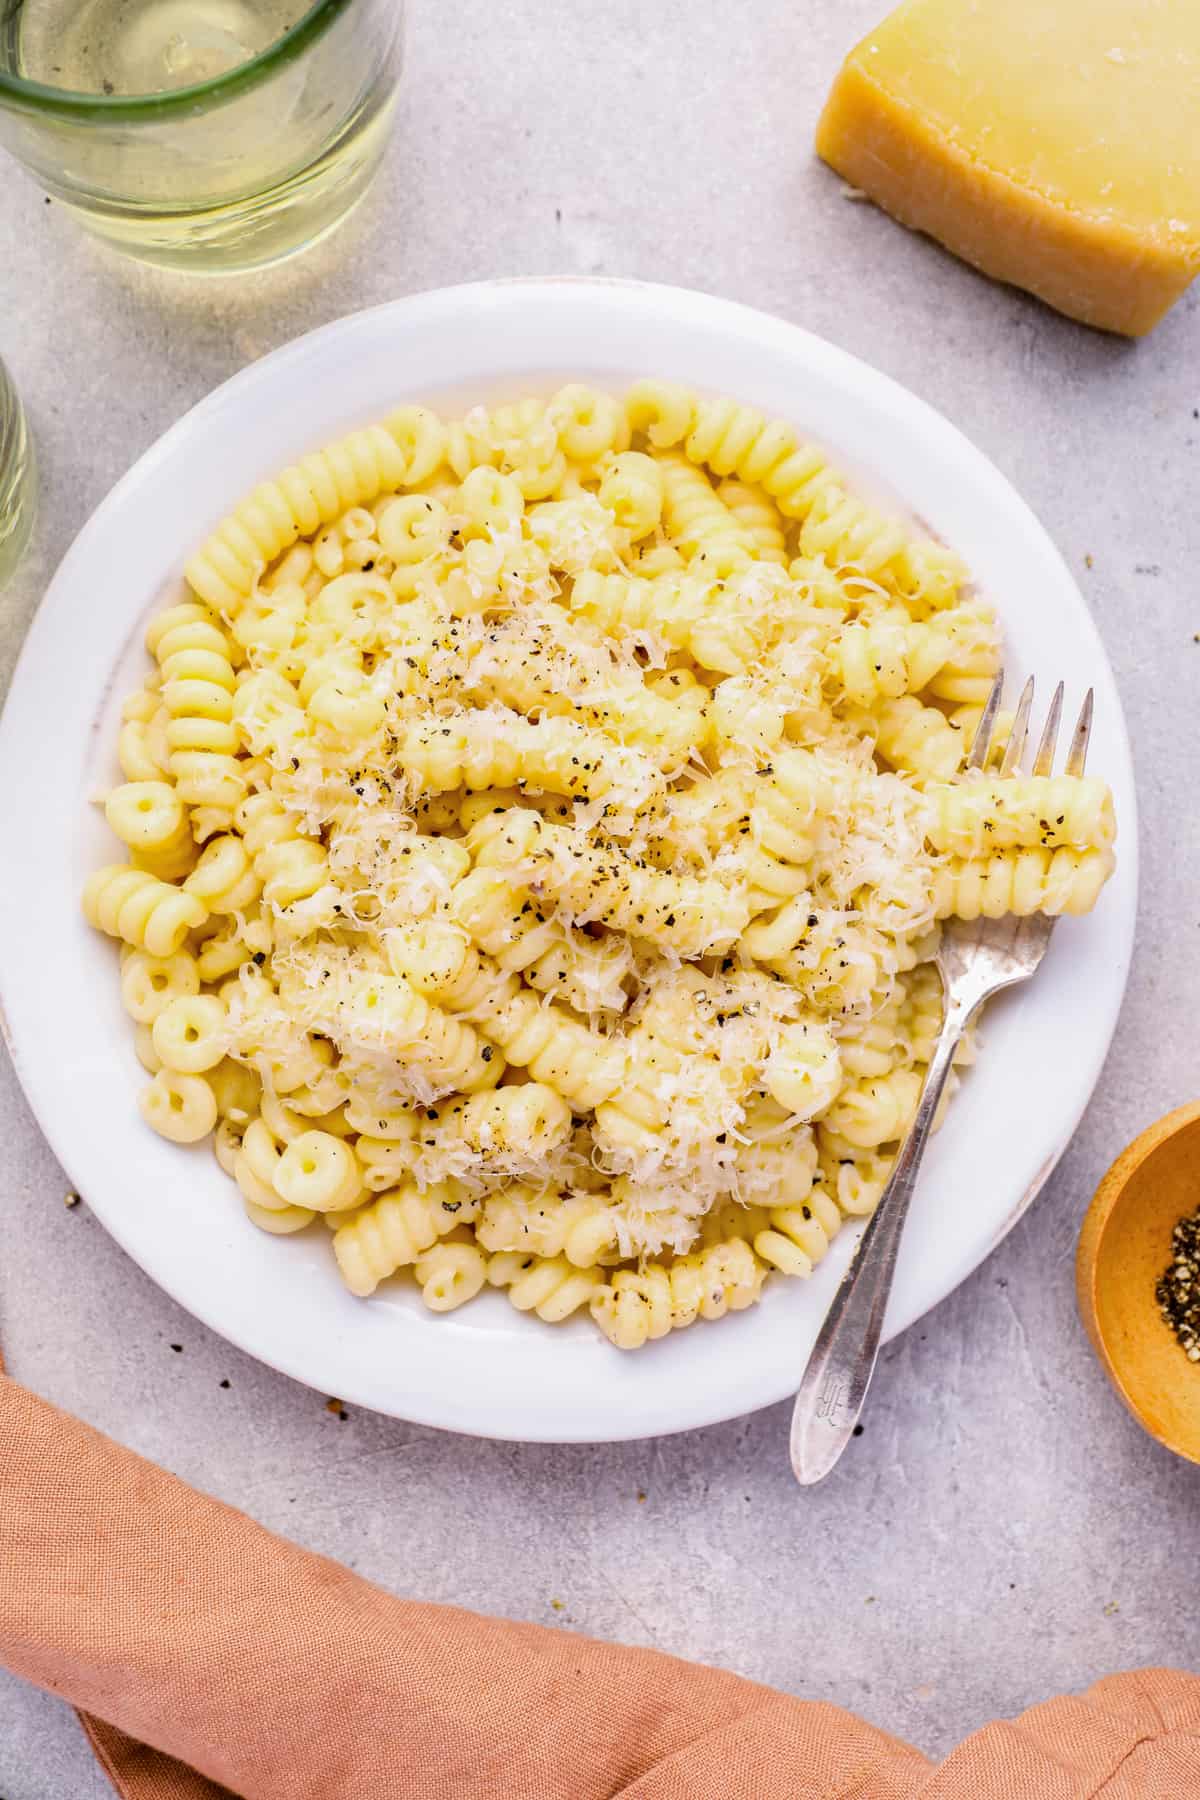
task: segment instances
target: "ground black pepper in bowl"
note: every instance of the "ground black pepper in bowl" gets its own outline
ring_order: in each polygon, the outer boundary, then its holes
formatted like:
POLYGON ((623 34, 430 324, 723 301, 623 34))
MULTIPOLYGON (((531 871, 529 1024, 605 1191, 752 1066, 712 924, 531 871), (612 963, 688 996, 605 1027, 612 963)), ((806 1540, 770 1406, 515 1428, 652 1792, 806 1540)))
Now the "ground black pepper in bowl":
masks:
POLYGON ((1191 1362, 1200 1363, 1200 1209, 1194 1214, 1179 1221, 1172 1233, 1172 1261, 1155 1288, 1163 1321, 1171 1328, 1191 1362))

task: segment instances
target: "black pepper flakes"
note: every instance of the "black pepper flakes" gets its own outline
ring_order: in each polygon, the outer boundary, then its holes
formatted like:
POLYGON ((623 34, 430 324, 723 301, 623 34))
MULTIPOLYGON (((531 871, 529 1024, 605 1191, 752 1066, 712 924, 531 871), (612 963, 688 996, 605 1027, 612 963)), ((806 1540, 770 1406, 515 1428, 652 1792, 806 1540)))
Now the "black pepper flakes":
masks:
POLYGON ((1179 1221, 1172 1233, 1172 1260, 1157 1284, 1155 1292, 1163 1321, 1172 1330, 1189 1361, 1200 1364, 1200 1208, 1195 1213, 1179 1221))

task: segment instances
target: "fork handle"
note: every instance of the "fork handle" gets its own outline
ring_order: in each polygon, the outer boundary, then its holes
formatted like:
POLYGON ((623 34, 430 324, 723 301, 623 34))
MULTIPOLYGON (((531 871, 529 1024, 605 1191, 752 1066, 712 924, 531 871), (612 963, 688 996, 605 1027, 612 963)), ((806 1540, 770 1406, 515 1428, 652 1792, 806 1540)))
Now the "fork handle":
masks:
POLYGON ((948 1010, 916 1111, 887 1184, 835 1294, 802 1377, 795 1404, 790 1435, 790 1453, 793 1472, 800 1485, 816 1484, 832 1470, 849 1440, 860 1415, 875 1366, 901 1238, 917 1176, 957 1048, 975 1008, 948 1010))

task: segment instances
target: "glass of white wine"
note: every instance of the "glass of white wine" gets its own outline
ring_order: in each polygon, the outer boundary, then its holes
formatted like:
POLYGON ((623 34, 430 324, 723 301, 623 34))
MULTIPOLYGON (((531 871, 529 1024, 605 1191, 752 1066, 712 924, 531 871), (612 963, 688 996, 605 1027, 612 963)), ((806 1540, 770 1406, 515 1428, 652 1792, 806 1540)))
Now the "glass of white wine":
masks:
POLYGON ((315 242, 343 219, 364 193, 382 153, 400 69, 404 0, 0 0, 0 142, 91 230, 143 261, 189 270, 231 272, 264 266, 315 242))
POLYGON ((33 449, 20 400, 2 361, 0 361, 0 589, 9 581, 27 541, 32 526, 35 503, 35 477, 33 449))

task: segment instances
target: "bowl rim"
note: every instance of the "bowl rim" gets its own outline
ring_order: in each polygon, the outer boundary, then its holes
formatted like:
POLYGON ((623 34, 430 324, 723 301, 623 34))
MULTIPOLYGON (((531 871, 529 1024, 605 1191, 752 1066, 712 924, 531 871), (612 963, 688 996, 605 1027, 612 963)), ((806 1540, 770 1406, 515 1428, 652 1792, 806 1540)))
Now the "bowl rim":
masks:
MULTIPOLYGON (((196 439, 261 391, 277 387, 361 334, 365 345, 378 324, 402 338, 422 328, 494 331, 513 316, 564 303, 584 320, 597 305, 608 320, 708 334, 737 354, 760 353, 824 375, 876 425, 911 434, 907 444, 935 451, 948 481, 973 490, 1019 536, 1041 575, 1057 588, 1107 703, 1108 743, 1115 765, 1105 772, 1121 790, 1122 858, 1107 897, 1112 928, 1102 980, 1107 995, 1093 1036, 1080 1047, 1070 1100, 1004 1216, 915 1304, 897 1299, 887 1319, 887 1338, 912 1323, 977 1267, 1022 1216, 1054 1167, 1087 1105, 1114 1031, 1132 950, 1137 885, 1136 810, 1128 738, 1111 668, 1078 586, 1039 521, 994 464, 942 414, 890 377, 804 328, 732 301, 689 290, 615 278, 515 277, 417 293, 348 315, 289 342, 223 382, 160 436, 94 510, 65 556, 28 633, 0 721, 0 816, 13 810, 16 784, 5 794, 2 778, 9 765, 19 769, 21 725, 38 717, 30 686, 39 663, 47 663, 60 610, 112 520, 131 510, 196 439)), ((721 1383, 718 1399, 699 1381, 682 1381, 668 1403, 633 1404, 618 1381, 606 1405, 571 1406, 561 1395, 553 1405, 513 1403, 498 1416, 481 1396, 424 1392, 382 1399, 377 1382, 315 1379, 304 1358, 265 1343, 257 1328, 231 1329, 216 1295, 192 1293, 183 1271, 150 1254, 127 1215, 106 1201, 94 1208, 116 1240, 166 1291, 219 1334, 299 1381, 415 1422, 521 1441, 612 1441, 696 1428, 770 1404, 792 1392, 803 1358, 786 1359, 743 1392, 721 1383)), ((14 896, 0 893, 0 999, 22 1023, 4 1029, 18 1077, 50 1143, 65 1165, 80 1153, 54 1088, 55 1067, 25 1030, 29 975, 12 957, 14 896), (19 983, 22 1004, 11 1005, 19 983)), ((853 1250, 853 1232, 847 1228, 808 1286, 827 1297, 853 1250)), ((678 1333, 629 1362, 662 1353, 697 1334, 678 1333)), ((190 545, 179 543, 171 563, 173 583, 190 545)), ((397 400, 384 391, 371 416, 381 417, 397 400)), ((240 476, 223 504, 226 511, 242 496, 240 476)), ((720 1337, 755 1316, 746 1314, 722 1326, 720 1337)), ((736 393, 738 383, 721 378, 712 388, 736 393)), ((700 1359, 712 1377, 717 1364, 708 1352, 700 1359)), ((112 635, 110 665, 120 655, 112 635)))

